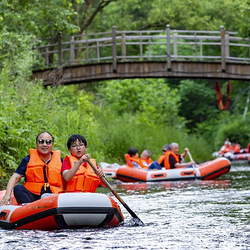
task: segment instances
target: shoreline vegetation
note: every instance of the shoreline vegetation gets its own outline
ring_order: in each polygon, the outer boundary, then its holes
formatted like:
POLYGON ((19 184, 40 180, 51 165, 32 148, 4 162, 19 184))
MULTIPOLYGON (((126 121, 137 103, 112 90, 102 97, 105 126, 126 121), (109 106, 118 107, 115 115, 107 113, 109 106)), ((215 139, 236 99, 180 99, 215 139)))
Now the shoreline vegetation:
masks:
MULTIPOLYGON (((34 49, 39 39, 53 37, 60 31, 65 35, 105 32, 115 23, 118 30, 128 30, 165 29, 168 22, 173 28, 185 30, 217 30, 220 25, 225 26, 226 30, 237 31, 244 37, 249 37, 249 1, 212 1, 193 2, 200 12, 193 13, 193 4, 186 5, 186 1, 179 0, 173 5, 170 1, 164 0, 161 6, 150 0, 142 1, 137 0, 119 1, 107 1, 106 5, 101 5, 102 1, 97 1, 87 9, 84 1, 77 1, 74 6, 66 1, 53 1, 43 4, 36 0, 31 2, 16 1, 10 3, 6 1, 1 4, 0 24, 0 100, 0 185, 3 189, 23 157, 28 156, 28 149, 35 146, 34 138, 39 132, 47 130, 55 136, 55 149, 61 149, 63 158, 67 153, 66 141, 69 135, 76 133, 83 134, 89 142, 88 152, 99 162, 125 164, 124 155, 130 147, 136 147, 140 152, 145 149, 150 149, 154 160, 158 160, 163 145, 178 142, 181 151, 188 146, 195 161, 199 163, 212 159, 212 153, 220 148, 226 138, 239 142, 244 147, 248 146, 250 133, 248 104, 249 82, 231 81, 233 88, 230 95, 229 109, 221 112, 216 105, 215 81, 202 79, 191 80, 187 79, 129 79, 65 86, 50 87, 44 88, 41 82, 30 81, 34 65, 40 64, 42 59, 34 49), (185 16, 179 11, 185 8, 185 16), (225 15, 217 14, 222 10, 225 15), (213 5, 213 13, 209 7, 213 5)), ((226 82, 220 81, 222 95, 226 94, 226 82)), ((179 51, 188 49, 180 45, 179 51)), ((153 50, 163 49, 154 45, 153 50)), ((232 51, 232 55, 238 51, 232 51)))

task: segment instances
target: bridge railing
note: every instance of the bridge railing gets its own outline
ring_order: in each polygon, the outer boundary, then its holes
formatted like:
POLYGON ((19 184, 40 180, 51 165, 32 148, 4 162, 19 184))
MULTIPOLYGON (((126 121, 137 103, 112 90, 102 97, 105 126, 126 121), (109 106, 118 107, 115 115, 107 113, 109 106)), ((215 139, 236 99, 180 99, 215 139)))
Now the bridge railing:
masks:
POLYGON ((171 30, 168 24, 165 30, 129 31, 118 31, 113 26, 111 32, 98 33, 79 36, 63 37, 60 32, 54 42, 49 44, 45 44, 37 47, 44 61, 38 67, 48 68, 62 66, 96 63, 109 62, 113 64, 114 72, 118 62, 153 60, 165 60, 170 71, 172 61, 184 60, 193 61, 211 61, 220 62, 222 66, 222 70, 226 68, 226 63, 232 62, 243 63, 250 63, 250 38, 237 37, 237 32, 233 32, 225 31, 223 25, 219 31, 175 30, 171 30))

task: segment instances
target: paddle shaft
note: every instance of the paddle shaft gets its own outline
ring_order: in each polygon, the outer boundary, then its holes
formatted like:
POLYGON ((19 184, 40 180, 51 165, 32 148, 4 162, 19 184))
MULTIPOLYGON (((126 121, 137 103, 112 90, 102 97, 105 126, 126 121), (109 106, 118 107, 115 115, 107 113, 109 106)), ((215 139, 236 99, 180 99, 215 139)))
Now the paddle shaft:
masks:
MULTIPOLYGON (((191 153, 189 151, 187 152, 191 161, 193 161, 193 159, 191 153)), ((195 164, 192 164, 194 171, 194 175, 196 179, 196 173, 195 164)))
MULTIPOLYGON (((105 176, 102 176, 101 178, 102 180, 108 188, 121 203, 131 215, 134 218, 138 219, 140 222, 140 223, 144 225, 144 224, 139 218, 130 208, 123 200, 113 189, 107 180, 105 176)), ((97 169, 95 165, 88 159, 87 160, 87 161, 94 171, 96 174, 97 170, 97 169)))
POLYGON ((193 159, 190 152, 188 150, 188 154, 191 161, 193 161, 193 159))

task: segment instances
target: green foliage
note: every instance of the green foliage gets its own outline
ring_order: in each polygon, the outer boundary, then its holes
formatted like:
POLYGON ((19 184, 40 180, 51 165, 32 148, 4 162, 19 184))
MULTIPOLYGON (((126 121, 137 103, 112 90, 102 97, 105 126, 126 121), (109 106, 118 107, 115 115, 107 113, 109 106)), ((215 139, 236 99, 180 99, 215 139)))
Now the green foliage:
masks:
POLYGON ((105 152, 105 156, 104 161, 113 162, 117 162, 121 164, 125 163, 124 155, 130 147, 136 147, 140 153, 145 149, 151 150, 153 159, 157 160, 162 153, 161 150, 163 145, 173 142, 178 142, 180 146, 180 151, 183 151, 185 147, 189 147, 190 151, 197 162, 201 162, 211 158, 211 154, 212 150, 209 144, 207 144, 205 140, 192 135, 188 135, 185 131, 173 127, 160 124, 154 124, 149 120, 141 121, 139 114, 133 115, 124 112, 120 117, 107 109, 98 114, 98 121, 103 125, 99 127, 99 136, 104 143, 102 150, 105 152))
POLYGON ((213 147, 214 150, 218 150, 224 142, 226 138, 229 138, 231 142, 235 142, 239 141, 243 147, 247 147, 250 140, 250 134, 249 123, 250 119, 249 115, 244 121, 242 114, 236 114, 232 115, 227 111, 222 113, 218 116, 216 120, 208 120, 202 124, 199 125, 199 131, 203 131, 203 136, 208 138, 209 136, 209 141, 213 147))
POLYGON ((250 0, 245 0, 247 1, 243 1, 240 3, 239 4, 241 7, 239 11, 239 12, 241 16, 241 22, 238 22, 237 25, 237 30, 239 30, 239 33, 244 37, 250 37, 250 24, 250 0))
MULTIPOLYGON (((13 33, 9 33, 10 37, 4 45, 5 53, 0 75, 0 166, 3 182, 5 182, 20 162, 22 158, 28 154, 28 149, 35 147, 35 136, 42 131, 46 130, 52 133, 55 137, 55 149, 60 148, 65 156, 67 149, 62 146, 66 144, 67 138, 74 133, 80 133, 85 135, 90 141, 95 139, 95 132, 98 128, 98 124, 95 121, 92 114, 92 97, 85 94, 84 91, 79 91, 76 96, 75 87, 44 88, 40 82, 35 83, 29 80, 31 73, 31 67, 34 61, 34 57, 28 37, 23 37, 13 33)), ((6 38, 6 32, 1 36, 6 38)))
MULTIPOLYGON (((243 120, 244 109, 248 107, 247 100, 249 83, 232 81, 233 87, 229 111, 223 112, 216 107, 214 84, 208 81, 182 80, 142 79, 115 81, 99 84, 97 94, 95 96, 75 86, 60 86, 56 88, 44 88, 41 82, 31 82, 32 65, 36 65, 41 61, 32 49, 37 38, 55 37, 60 30, 65 36, 82 32, 82 36, 88 27, 88 33, 110 31, 113 24, 119 30, 161 29, 164 35, 166 24, 171 24, 171 29, 190 30, 218 30, 222 24, 229 31, 240 31, 242 35, 249 36, 249 0, 201 1, 187 0, 153 0, 110 0, 106 1, 98 0, 85 1, 81 0, 68 1, 64 0, 28 1, 13 0, 0 2, 0 159, 0 187, 4 185, 23 157, 28 154, 28 149, 35 146, 35 135, 46 129, 55 136, 55 149, 61 149, 63 157, 67 152, 66 143, 69 136, 75 133, 83 134, 88 142, 88 152, 99 161, 124 163, 124 155, 132 145, 141 151, 146 148, 152 151, 155 161, 159 156, 163 145, 167 143, 178 142, 182 151, 185 147, 189 147, 194 159, 199 162, 210 159, 212 150, 218 149, 228 136, 232 142, 238 140, 245 146, 249 141, 249 110, 243 120), (190 132, 196 132, 196 136, 186 132, 186 123, 190 132)), ((144 45, 144 52, 156 55, 167 48, 163 45, 152 45, 151 51, 144 45)), ((188 45, 178 45, 178 52, 183 55, 196 52, 188 45)), ((239 53, 243 56, 248 56, 248 50, 240 51, 231 49, 231 57, 239 53)), ((203 48, 204 56, 211 49, 203 48)), ((137 46, 130 49, 139 51, 137 46)), ((225 83, 222 90, 225 95, 225 83)), ((101 53, 106 54, 104 47, 101 53)))
POLYGON ((216 95, 214 89, 211 87, 214 87, 214 83, 210 85, 206 86, 206 85, 203 81, 182 80, 179 88, 179 92, 181 99, 180 115, 184 117, 188 120, 187 127, 193 130, 197 124, 205 121, 212 118, 217 115, 219 111, 216 107, 216 95))
POLYGON ((180 100, 176 89, 170 89, 167 83, 162 79, 132 79, 134 80, 126 79, 128 80, 114 81, 109 81, 99 87, 98 92, 101 98, 101 102, 103 102, 111 108, 115 112, 120 115, 126 112, 132 115, 134 114, 141 113, 138 119, 143 122, 148 121, 157 124, 165 124, 177 127, 183 127, 184 120, 178 116, 179 102, 180 100))
POLYGON ((78 32, 79 30, 72 20, 75 14, 72 4, 65 0, 46 0, 42 2, 40 0, 24 1, 14 0, 12 1, 1 1, 0 6, 0 31, 5 30, 11 32, 22 34, 33 34, 39 37, 45 38, 58 35, 57 34, 60 30, 64 30, 65 33, 78 32))
POLYGON ((105 31, 110 30, 113 25, 116 25, 117 30, 130 30, 161 29, 165 30, 167 24, 170 24, 173 29, 192 30, 219 30, 221 25, 224 25, 227 30, 236 31, 243 27, 244 29, 249 31, 249 0, 226 0, 222 1, 214 0, 210 1, 206 0, 201 1, 193 0, 152 0, 128 0, 124 1, 120 0, 110 4, 103 12, 99 13, 89 28, 105 31))

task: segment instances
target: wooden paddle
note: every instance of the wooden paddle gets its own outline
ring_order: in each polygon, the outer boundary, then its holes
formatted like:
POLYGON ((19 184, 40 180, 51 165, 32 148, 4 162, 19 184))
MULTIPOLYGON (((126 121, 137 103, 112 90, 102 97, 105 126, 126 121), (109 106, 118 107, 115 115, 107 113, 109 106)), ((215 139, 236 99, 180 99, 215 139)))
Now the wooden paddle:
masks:
MULTIPOLYGON (((195 180, 197 178, 196 175, 196 173, 195 164, 192 164, 194 172, 195 180)), ((193 161, 193 159, 191 153, 189 151, 187 152, 191 161, 193 161)))
MULTIPOLYGON (((121 203, 125 208, 131 215, 132 217, 136 219, 136 222, 139 224, 137 225, 141 225, 143 226, 144 224, 139 218, 130 208, 122 199, 112 188, 105 176, 102 176, 101 178, 102 180, 108 188, 121 203)), ((94 171, 96 174, 98 170, 97 169, 95 165, 94 167, 94 165, 88 158, 87 161, 94 171)))

